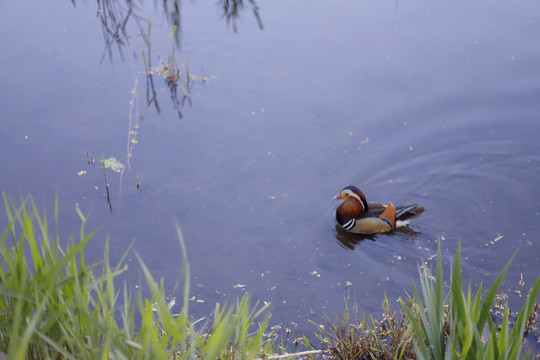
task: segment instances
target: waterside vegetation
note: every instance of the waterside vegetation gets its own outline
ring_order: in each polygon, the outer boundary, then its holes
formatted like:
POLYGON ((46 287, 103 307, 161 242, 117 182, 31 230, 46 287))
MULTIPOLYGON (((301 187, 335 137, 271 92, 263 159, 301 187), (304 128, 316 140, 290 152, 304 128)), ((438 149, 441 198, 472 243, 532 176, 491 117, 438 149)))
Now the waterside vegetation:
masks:
POLYGON ((325 317, 325 324, 318 325, 319 329, 317 336, 324 348, 333 358, 340 359, 511 359, 532 358, 531 349, 540 341, 538 328, 540 324, 538 295, 540 290, 540 275, 536 280, 519 312, 513 312, 509 309, 507 293, 500 292, 504 277, 515 255, 508 262, 486 293, 483 288, 481 283, 476 293, 472 293, 470 283, 466 294, 462 289, 460 244, 458 244, 452 268, 448 292, 444 295, 445 280, 443 275, 441 251, 439 242, 435 276, 424 266, 419 266, 420 293, 413 284, 413 295, 399 300, 402 309, 399 313, 393 310, 385 295, 382 307, 383 313, 381 319, 367 318, 359 315, 356 303, 353 309, 347 308, 342 317, 335 320, 325 317), (524 337, 531 337, 527 352, 523 353, 524 337))
MULTIPOLYGON (((117 286, 127 268, 124 264, 129 248, 117 265, 111 266, 107 245, 101 262, 87 265, 83 251, 96 232, 86 233, 87 217, 77 208, 81 223, 80 233, 63 250, 58 233, 30 199, 21 199, 20 206, 4 194, 4 202, 7 224, 0 236, 0 355, 13 359, 238 359, 277 359, 300 356, 348 359, 515 359, 532 356, 523 352, 523 338, 535 337, 538 341, 540 275, 533 285, 520 311, 513 317, 507 301, 497 296, 512 258, 486 293, 481 286, 475 294, 462 288, 460 250, 459 245, 451 271, 448 293, 444 295, 444 282, 440 247, 439 246, 435 276, 424 268, 419 268, 420 288, 401 302, 401 312, 394 311, 385 295, 382 319, 361 317, 356 306, 350 307, 348 302, 343 316, 335 320, 325 317, 325 325, 316 324, 318 345, 312 344, 306 336, 298 337, 294 343, 303 343, 309 350, 296 354, 287 354, 282 335, 269 327, 268 305, 251 304, 247 295, 232 305, 216 305, 213 314, 207 318, 194 321, 189 317, 189 266, 180 228, 178 234, 183 260, 182 292, 183 300, 178 313, 175 299, 167 300, 163 281, 157 282, 139 257, 139 262, 151 297, 145 299, 140 292, 134 296, 126 284, 119 290, 117 286), (496 314, 498 308, 503 310, 500 316, 496 314)), ((58 223, 58 205, 54 209, 54 222, 58 223)))
MULTIPOLYGON (((0 351, 12 359, 184 359, 228 359, 251 358, 274 351, 271 339, 265 336, 269 316, 261 318, 267 306, 251 305, 247 295, 231 306, 216 306, 211 318, 192 322, 188 317, 189 269, 184 250, 183 264, 184 278, 183 304, 179 313, 173 312, 175 300, 166 301, 164 283, 155 281, 143 262, 138 259, 152 297, 144 298, 139 294, 134 298, 125 284, 121 290, 115 288, 120 276, 128 268, 123 265, 127 252, 114 268, 109 261, 109 250, 105 248, 103 261, 93 264, 86 264, 84 254, 85 248, 96 232, 86 234, 85 227, 87 220, 83 213, 77 208, 82 224, 78 239, 72 238, 65 250, 61 249, 59 234, 51 235, 47 217, 40 214, 32 201, 28 207, 24 200, 20 207, 4 195, 8 224, 0 237, 0 250, 2 262, 0 270, 0 351)), ((56 206, 54 217, 57 222, 59 212, 56 206)), ((182 236, 178 229, 180 243, 183 248, 182 236)))

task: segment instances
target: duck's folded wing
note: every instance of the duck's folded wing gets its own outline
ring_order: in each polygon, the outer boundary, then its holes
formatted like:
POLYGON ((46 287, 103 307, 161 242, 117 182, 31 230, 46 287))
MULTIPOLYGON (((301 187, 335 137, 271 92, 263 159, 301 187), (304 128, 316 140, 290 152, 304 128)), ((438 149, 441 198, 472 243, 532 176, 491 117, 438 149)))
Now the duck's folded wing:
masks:
POLYGON ((368 211, 363 215, 366 216, 376 216, 380 215, 385 209, 386 207, 387 206, 383 204, 378 202, 371 202, 373 203, 368 203, 368 211))
POLYGON ((414 205, 411 205, 396 207, 396 219, 402 221, 413 219, 423 214, 425 210, 425 208, 416 204, 412 204, 414 205))

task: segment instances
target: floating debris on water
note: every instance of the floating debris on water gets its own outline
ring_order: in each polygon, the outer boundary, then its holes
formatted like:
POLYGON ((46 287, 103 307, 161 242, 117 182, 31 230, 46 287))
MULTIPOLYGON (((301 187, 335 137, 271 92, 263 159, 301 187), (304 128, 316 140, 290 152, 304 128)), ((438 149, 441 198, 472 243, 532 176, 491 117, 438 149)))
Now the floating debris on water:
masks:
POLYGON ((94 163, 94 159, 92 155, 91 156, 87 150, 86 152, 87 162, 88 164, 92 164, 94 163))
POLYGON ((120 172, 124 169, 124 165, 118 161, 117 160, 116 158, 112 157, 103 160, 103 164, 105 168, 108 168, 116 172, 120 172))
POLYGON ((492 245, 493 245, 504 237, 505 236, 501 235, 499 236, 493 240, 490 241, 482 245, 482 247, 486 247, 492 245))

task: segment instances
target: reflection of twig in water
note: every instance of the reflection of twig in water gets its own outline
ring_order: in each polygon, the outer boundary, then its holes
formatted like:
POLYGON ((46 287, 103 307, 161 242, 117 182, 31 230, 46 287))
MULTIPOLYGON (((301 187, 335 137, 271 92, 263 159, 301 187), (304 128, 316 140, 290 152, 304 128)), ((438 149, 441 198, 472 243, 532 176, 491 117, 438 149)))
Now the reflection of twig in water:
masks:
POLYGON ((264 27, 260 15, 258 6, 254 0, 220 0, 220 5, 223 12, 222 16, 226 19, 227 24, 232 23, 233 31, 238 32, 237 21, 240 17, 240 13, 243 9, 246 2, 251 8, 252 12, 256 19, 259 27, 262 30, 264 27))
MULTIPOLYGON (((111 62, 113 57, 113 48, 115 44, 122 61, 125 61, 123 49, 129 44, 129 38, 133 36, 128 34, 128 24, 133 21, 139 30, 145 44, 148 45, 148 41, 145 31, 145 24, 149 21, 140 6, 133 0, 97 0, 98 11, 96 16, 100 19, 105 45, 102 61, 107 53, 111 62)), ((162 0, 163 10, 169 24, 173 27, 179 27, 181 17, 179 0, 162 0)), ((176 41, 179 46, 180 43, 180 35, 176 34, 176 41)), ((73 6, 76 6, 78 0, 71 0, 73 6)), ((157 8, 157 0, 154 0, 155 5, 157 8)))
POLYGON ((157 98, 157 94, 154 83, 153 78, 154 73, 161 75, 164 79, 170 91, 174 109, 177 110, 179 118, 183 117, 180 109, 184 106, 186 99, 191 106, 191 100, 189 96, 191 77, 188 66, 188 57, 186 57, 186 74, 184 80, 176 62, 176 50, 177 52, 176 38, 178 31, 177 27, 174 28, 172 36, 172 50, 167 63, 161 61, 160 65, 156 67, 152 67, 151 56, 152 58, 150 37, 151 29, 151 24, 149 24, 148 35, 148 55, 143 51, 143 56, 145 67, 147 86, 147 90, 146 94, 147 100, 147 105, 154 104, 159 114, 160 110, 157 98))
MULTIPOLYGON (((123 61, 124 60, 123 49, 128 43, 130 36, 127 29, 130 22, 134 22, 138 29, 145 43, 149 43, 145 32, 145 25, 149 20, 141 7, 135 0, 96 0, 98 8, 97 15, 101 23, 103 35, 105 43, 105 49, 102 60, 107 53, 112 60, 113 52, 113 46, 116 46, 123 61)), ((263 29, 262 19, 259 12, 259 8, 255 0, 219 0, 219 5, 222 10, 222 17, 226 19, 227 24, 231 23, 235 32, 238 30, 237 22, 244 8, 248 6, 255 17, 260 29, 263 29)), ((163 13, 170 27, 178 29, 174 33, 174 40, 177 46, 180 46, 180 37, 182 29, 181 22, 181 0, 161 0, 163 13)), ((77 0, 71 0, 73 6, 77 6, 77 0)), ((158 1, 154 0, 154 6, 158 8, 158 1)))
POLYGON ((88 151, 86 151, 87 161, 88 164, 90 164, 94 163, 94 159, 93 159, 92 155, 90 155, 88 151))
MULTIPOLYGON (((180 0, 163 0, 163 9, 168 22, 172 26, 174 30, 173 37, 175 43, 178 47, 180 44, 181 20, 180 4, 180 0)), ((157 0, 155 0, 156 4, 157 0)))
POLYGON ((154 103, 157 112, 160 113, 160 108, 158 103, 154 84, 153 79, 153 75, 149 72, 146 77, 147 87, 146 86, 147 92, 146 90, 147 101, 147 105, 154 103), (150 92, 152 93, 152 97, 150 97, 150 92))
MULTIPOLYGON (((124 48, 131 46, 131 38, 138 36, 143 40, 143 58, 145 62, 147 91, 146 96, 148 105, 153 104, 159 114, 160 110, 157 98, 157 93, 154 82, 151 60, 151 44, 150 40, 151 22, 144 12, 144 8, 133 0, 97 0, 97 16, 100 20, 105 44, 102 61, 107 54, 112 62, 113 54, 113 49, 115 45, 123 62, 124 60, 124 48), (139 31, 137 35, 127 33, 129 24, 134 22, 139 31)), ((182 78, 174 79, 179 73, 176 66, 174 57, 181 45, 180 39, 182 30, 181 11, 181 0, 161 0, 162 10, 167 22, 172 30, 172 54, 168 64, 172 77, 166 77, 167 84, 170 90, 174 108, 181 119, 182 115, 181 110, 187 100, 191 106, 191 100, 189 96, 191 77, 186 63, 186 72, 185 81, 177 82, 182 78)), ((234 31, 238 30, 237 22, 244 8, 249 8, 255 17, 260 29, 264 29, 256 0, 219 0, 219 5, 222 10, 222 17, 226 19, 227 24, 232 24, 234 31)), ((77 6, 77 0, 71 0, 73 6, 77 6)), ((158 1, 154 0, 154 7, 158 8, 158 1)))
POLYGON ((189 96, 190 85, 191 79, 189 72, 188 63, 188 58, 186 55, 186 79, 184 83, 181 76, 180 71, 177 67, 175 54, 176 54, 175 42, 174 41, 178 33, 178 29, 175 25, 172 37, 173 41, 171 55, 169 59, 169 72, 167 77, 165 77, 168 86, 171 92, 171 100, 173 101, 173 105, 178 114, 179 117, 182 118, 182 114, 180 110, 184 105, 186 98, 191 106, 191 100, 189 96), (178 95, 178 83, 182 91, 182 98, 181 105, 178 95))
MULTIPOLYGON (((98 16, 101 22, 105 45, 105 49, 101 61, 108 52, 110 61, 113 55, 112 48, 115 44, 123 62, 124 60, 123 49, 126 45, 129 37, 126 28, 130 18, 133 18, 139 30, 142 30, 142 24, 145 19, 143 16, 137 14, 137 8, 134 1, 130 0, 125 0, 125 8, 120 1, 110 0, 97 0, 98 6, 98 16)), ((144 38, 144 32, 140 31, 142 34, 144 38)))
POLYGON ((107 177, 106 173, 105 160, 103 154, 102 156, 103 172, 105 180, 106 189, 107 199, 107 203, 108 203, 111 214, 113 213, 112 203, 111 203, 109 190, 109 186, 107 177))
POLYGON ((152 23, 149 21, 148 28, 147 39, 146 43, 148 51, 148 56, 146 56, 144 48, 142 51, 143 59, 145 67, 146 75, 146 93, 147 105, 154 104, 158 113, 160 113, 160 108, 157 99, 157 95, 154 84, 153 77, 151 57, 151 51, 152 51, 150 38, 151 32, 151 27, 152 23), (152 93, 152 96, 149 94, 152 93))

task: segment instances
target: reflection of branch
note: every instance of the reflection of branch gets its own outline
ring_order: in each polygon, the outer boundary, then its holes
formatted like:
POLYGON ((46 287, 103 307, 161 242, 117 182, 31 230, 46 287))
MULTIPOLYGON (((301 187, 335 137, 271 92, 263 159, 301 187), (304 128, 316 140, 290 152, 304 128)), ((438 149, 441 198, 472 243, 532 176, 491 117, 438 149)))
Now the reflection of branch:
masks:
POLYGON ((103 172, 105 180, 106 189, 107 199, 107 203, 108 203, 111 214, 112 216, 113 211, 112 204, 110 198, 109 186, 107 177, 106 173, 105 160, 103 156, 102 154, 102 156, 103 172))
MULTIPOLYGON (((96 0, 98 8, 97 17, 100 19, 105 45, 102 61, 107 53, 109 57, 112 61, 113 53, 113 46, 117 48, 121 58, 124 60, 123 49, 127 46, 129 38, 134 34, 129 35, 127 30, 129 23, 134 22, 137 27, 145 45, 149 46, 146 30, 146 24, 150 21, 135 0, 96 0)), ((241 14, 245 7, 249 8, 255 17, 257 21, 259 28, 263 30, 263 25, 256 0, 219 0, 219 5, 222 10, 222 17, 226 19, 227 24, 231 24, 235 33, 238 29, 237 22, 241 14)), ((175 29, 173 35, 177 48, 181 45, 180 39, 182 31, 181 10, 181 0, 161 0, 162 10, 171 29, 175 29)), ((77 0, 71 0, 73 6, 77 6, 77 0)), ((158 0, 154 0, 154 6, 158 7, 158 0)))
POLYGON ((133 0, 124 0, 124 6, 120 1, 112 0, 97 0, 98 8, 98 16, 101 22, 105 45, 105 50, 102 59, 107 52, 111 61, 112 59, 112 48, 115 44, 122 59, 124 61, 123 49, 126 45, 129 38, 126 28, 130 19, 134 20, 144 40, 143 23, 146 19, 137 13, 139 9, 136 5, 133 0))
POLYGON ((152 50, 150 37, 151 33, 151 24, 153 23, 149 22, 148 27, 148 31, 146 41, 148 51, 148 55, 147 57, 143 48, 143 52, 142 50, 143 60, 145 65, 146 77, 146 93, 147 105, 154 103, 157 112, 160 113, 160 108, 157 99, 157 95, 153 79, 152 62, 152 56, 151 52, 152 50))
POLYGON ((186 58, 186 63, 185 82, 182 78, 180 71, 177 66, 176 61, 173 54, 172 59, 169 59, 169 64, 161 64, 162 69, 166 69, 163 75, 170 91, 174 109, 177 111, 179 118, 182 118, 181 107, 182 109, 187 98, 189 103, 191 106, 191 99, 189 95, 190 86, 191 80, 188 65, 188 58, 186 58))
POLYGON ((249 7, 251 7, 252 12, 256 19, 260 29, 264 29, 261 17, 260 18, 259 8, 255 1, 256 0, 220 0, 220 5, 223 11, 222 15, 226 20, 227 24, 232 23, 233 31, 236 32, 238 31, 237 22, 244 7, 246 2, 249 7))
POLYGON ((147 101, 147 105, 154 103, 157 112, 160 113, 160 108, 157 99, 157 95, 154 84, 153 77, 151 73, 149 73, 146 78, 147 82, 147 89, 146 93, 147 101), (150 93, 152 93, 152 95, 150 98, 150 93))
MULTIPOLYGON (((145 64, 146 76, 146 95, 147 105, 154 104, 156 111, 160 114, 160 107, 158 103, 156 87, 154 81, 154 74, 161 68, 163 76, 169 89, 174 108, 178 112, 178 116, 182 117, 181 109, 187 101, 191 106, 190 89, 190 84, 192 77, 187 66, 187 57, 185 74, 181 76, 176 60, 176 53, 181 47, 180 37, 182 32, 181 9, 181 0, 161 0, 162 12, 166 18, 169 26, 172 30, 172 49, 167 63, 162 62, 157 68, 152 67, 152 45, 150 40, 151 30, 151 21, 147 18, 142 9, 135 0, 96 0, 98 8, 97 16, 100 20, 105 44, 102 61, 107 54, 112 61, 115 46, 120 56, 124 62, 124 48, 131 48, 130 39, 136 35, 128 33, 128 25, 135 23, 139 31, 139 35, 144 43, 142 53, 145 64)), ((219 5, 222 10, 222 17, 226 19, 227 24, 231 24, 235 33, 238 29, 237 23, 244 8, 249 8, 257 20, 260 29, 264 29, 256 0, 219 0, 219 5)), ((77 0, 71 0, 73 6, 77 6, 77 0)), ((154 0, 154 5, 157 9, 159 1, 154 0)))
MULTIPOLYGON (((177 46, 181 46, 180 45, 181 21, 180 0, 162 0, 163 9, 166 17, 169 24, 174 30, 173 37, 175 42, 177 46)), ((155 5, 157 2, 157 0, 154 0, 155 5)))
POLYGON ((88 151, 86 151, 87 161, 87 162, 89 165, 94 163, 94 161, 93 156, 88 153, 88 151))
POLYGON ((173 106, 180 119, 182 115, 181 109, 184 105, 187 98, 191 106, 191 100, 189 96, 191 77, 188 65, 188 59, 186 56, 186 64, 185 81, 183 78, 176 61, 176 53, 177 49, 176 40, 178 30, 175 26, 171 36, 172 42, 172 49, 167 63, 161 61, 160 65, 156 67, 152 67, 151 62, 152 57, 151 50, 152 43, 150 39, 151 29, 151 23, 149 23, 148 38, 147 44, 148 50, 148 56, 143 50, 143 56, 145 65, 147 88, 146 95, 147 101, 147 105, 154 104, 158 113, 161 111, 157 99, 157 93, 155 88, 153 75, 156 73, 162 76, 170 91, 173 106))
MULTIPOLYGON (((135 2, 135 0, 96 0, 98 7, 97 15, 100 20, 105 44, 105 49, 101 61, 107 53, 111 61, 113 56, 113 47, 116 46, 123 62, 124 60, 123 48, 127 46, 129 38, 134 35, 129 35, 127 29, 129 23, 133 20, 138 28, 145 44, 149 46, 148 38, 146 37, 145 26, 149 21, 141 9, 135 2)), ((180 0, 162 0, 163 11, 170 27, 180 29, 181 21, 180 0)), ((175 33, 175 41, 178 46, 180 45, 180 30, 175 33)), ((74 7, 77 0, 71 0, 74 7)), ((154 0, 154 5, 157 6, 157 0, 154 0)))

